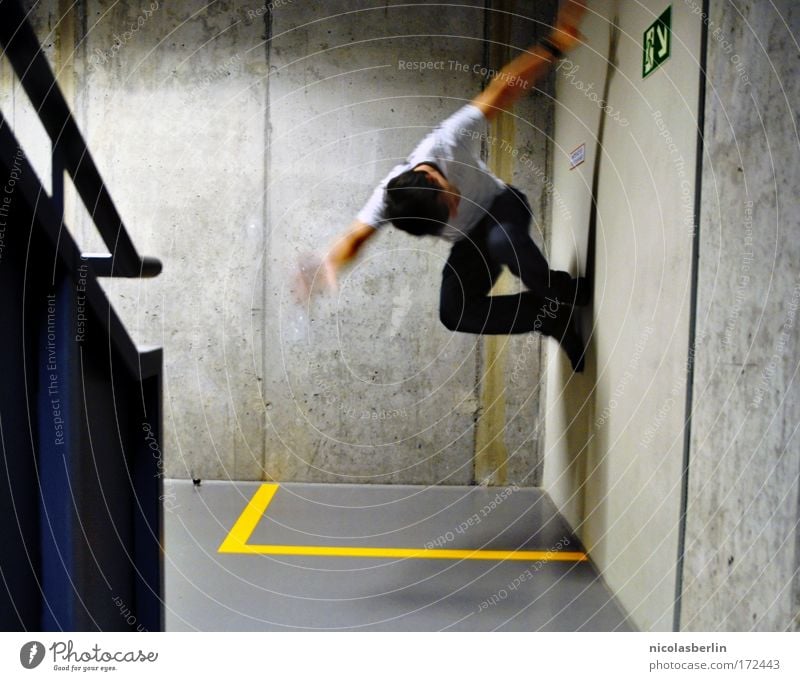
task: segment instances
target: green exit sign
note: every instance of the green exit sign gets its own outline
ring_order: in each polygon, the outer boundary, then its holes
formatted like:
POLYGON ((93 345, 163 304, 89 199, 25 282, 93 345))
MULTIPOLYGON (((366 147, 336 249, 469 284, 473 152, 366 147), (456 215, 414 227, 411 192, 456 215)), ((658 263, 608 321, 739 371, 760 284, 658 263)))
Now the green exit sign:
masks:
POLYGON ((643 40, 643 79, 648 76, 669 58, 671 49, 671 5, 662 14, 644 33, 643 40))

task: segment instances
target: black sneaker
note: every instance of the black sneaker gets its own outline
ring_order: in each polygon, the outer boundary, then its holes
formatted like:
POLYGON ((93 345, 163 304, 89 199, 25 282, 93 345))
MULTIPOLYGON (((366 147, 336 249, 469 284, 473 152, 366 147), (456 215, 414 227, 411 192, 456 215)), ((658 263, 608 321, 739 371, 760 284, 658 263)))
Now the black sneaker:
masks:
POLYGON ((574 280, 576 289, 574 301, 574 306, 587 306, 592 300, 592 294, 593 294, 591 285, 589 281, 586 277, 580 277, 574 280))
POLYGON ((575 373, 583 373, 585 366, 585 361, 586 347, 579 330, 577 314, 572 314, 566 331, 560 340, 561 346, 569 358, 572 368, 575 373))

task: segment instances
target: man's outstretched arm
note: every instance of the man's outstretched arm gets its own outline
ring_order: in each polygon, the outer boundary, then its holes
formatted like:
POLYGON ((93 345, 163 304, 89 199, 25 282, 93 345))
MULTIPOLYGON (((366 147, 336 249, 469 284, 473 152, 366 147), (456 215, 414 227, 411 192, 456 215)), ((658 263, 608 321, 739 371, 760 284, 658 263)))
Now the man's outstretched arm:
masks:
POLYGON ((340 268, 354 259, 366 241, 376 233, 377 229, 365 223, 355 220, 344 234, 333 243, 325 257, 324 264, 326 282, 330 287, 334 287, 336 283, 336 276, 340 268))
POLYGON ((487 119, 496 116, 501 110, 507 110, 545 75, 557 60, 553 50, 547 46, 547 42, 558 51, 565 53, 580 43, 578 27, 586 8, 586 0, 563 0, 556 21, 556 25, 544 43, 534 46, 507 64, 492 80, 485 90, 478 95, 472 102, 484 115, 487 119))

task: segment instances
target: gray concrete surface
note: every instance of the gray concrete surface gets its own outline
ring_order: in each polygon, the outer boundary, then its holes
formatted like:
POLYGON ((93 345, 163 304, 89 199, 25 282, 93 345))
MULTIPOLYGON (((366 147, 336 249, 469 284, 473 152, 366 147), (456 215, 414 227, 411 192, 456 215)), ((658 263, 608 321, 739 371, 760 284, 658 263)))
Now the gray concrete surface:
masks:
POLYGON ((270 49, 268 182, 265 321, 265 398, 268 402, 264 472, 270 479, 353 482, 427 482, 464 485, 472 480, 473 424, 476 408, 475 363, 476 337, 450 333, 438 323, 438 284, 448 245, 436 239, 415 239, 388 228, 366 248, 362 259, 342 278, 339 295, 316 298, 307 311, 293 304, 286 283, 297 255, 331 243, 346 228, 375 185, 430 130, 480 88, 479 76, 450 69, 423 71, 399 67, 400 63, 457 58, 469 66, 482 60, 483 3, 451 13, 429 5, 395 9, 371 2, 330 2, 323 5, 297 3, 273 14, 270 49), (432 32, 453 37, 424 38, 432 32))
MULTIPOLYGON (((327 17, 347 10, 347 17, 319 21, 320 7, 305 5, 274 13, 270 54, 269 235, 266 310, 267 327, 265 368, 268 397, 265 472, 275 480, 398 482, 461 484, 477 482, 537 484, 540 470, 539 339, 506 341, 520 361, 502 371, 480 338, 447 332, 438 322, 438 286, 449 245, 433 239, 417 240, 388 229, 367 247, 365 258, 343 279, 339 297, 320 299, 302 316, 292 304, 285 286, 287 266, 299 252, 333 239, 365 200, 374 184, 438 122, 471 98, 480 89, 485 15, 480 1, 448 10, 429 4, 394 9, 369 3, 333 2, 324 4, 327 17), (475 454, 484 450, 475 433, 491 406, 493 419, 502 404, 502 463, 474 464, 475 454), (423 60, 443 63, 443 69, 422 71, 400 65, 423 60), (500 373, 501 395, 486 389, 495 371, 500 373), (524 379, 511 380, 513 369, 524 379)), ((551 104, 541 95, 527 102, 512 143, 530 145, 530 155, 544 162, 551 104)), ((520 15, 515 40, 533 40, 538 24, 520 15)), ((521 180, 538 208, 543 198, 530 173, 508 179, 521 180)))
MULTIPOLYGON (((354 558, 218 554, 217 549, 259 486, 255 483, 204 483, 199 488, 186 481, 167 481, 169 496, 166 506, 166 599, 167 631, 238 630, 529 631, 630 631, 624 615, 589 562, 562 562, 354 558)), ((439 486, 282 484, 254 531, 250 543, 332 546, 479 548, 522 548, 547 551, 580 550, 574 537, 545 494, 536 489, 439 486), (493 503, 494 508, 483 516, 480 510, 493 503), (468 526, 467 521, 477 514, 480 520, 468 526)))
MULTIPOLYGON (((317 299, 308 311, 294 305, 287 286, 297 255, 327 246, 346 226, 380 177, 436 124, 479 91, 484 67, 494 66, 484 41, 487 13, 477 0, 446 8, 430 3, 308 2, 117 2, 89 0, 81 3, 41 2, 33 12, 63 87, 139 249, 164 260, 164 274, 155 282, 106 282, 105 287, 138 342, 165 346, 166 470, 175 477, 464 484, 471 482, 538 484, 541 478, 540 347, 538 338, 504 339, 505 357, 475 337, 449 333, 438 321, 438 287, 448 244, 387 231, 368 248, 365 258, 343 278, 339 295, 317 299), (480 419, 495 424, 486 431, 500 450, 478 462, 480 419), (400 64, 422 60, 447 61, 445 69, 420 71, 400 64)), ((523 104, 510 143, 544 168, 552 102, 539 94, 523 104)), ((553 4, 521 5, 488 28, 510 55, 533 42, 553 4)), ((67 193, 67 221, 87 251, 103 250, 84 207, 67 193)), ((531 195, 541 233, 547 200, 539 174, 512 162, 510 178, 531 195)))
POLYGON ((672 630, 679 546, 686 370, 691 294, 691 261, 699 70, 700 24, 683 3, 672 3, 672 45, 670 58, 645 80, 642 76, 642 35, 669 3, 654 0, 638 3, 620 2, 618 71, 613 75, 605 114, 601 108, 609 45, 609 33, 615 2, 591 3, 597 13, 584 26, 589 43, 573 53, 558 72, 555 144, 554 184, 570 211, 570 217, 553 210, 553 249, 559 265, 585 264, 594 166, 600 117, 607 121, 599 174, 597 248, 594 303, 583 321, 590 336, 586 373, 577 377, 559 356, 549 363, 544 487, 581 537, 634 621, 643 630, 672 630), (570 170, 569 153, 585 142, 586 162, 570 170))
MULTIPOLYGON (((32 105, 4 53, 0 52, 0 108, 29 159, 33 168, 46 191, 52 191, 51 143, 48 136, 37 116, 32 105)), ((55 46, 56 27, 59 15, 56 8, 49 9, 42 8, 31 15, 30 22, 36 34, 40 39, 45 53, 52 64, 57 62, 59 52, 55 46)))
MULTIPOLYGON (((676 168, 650 112, 659 107, 690 172, 700 4, 693 0, 675 2, 673 58, 645 81, 641 79, 641 32, 667 3, 624 3, 621 66, 610 100, 630 126, 609 124, 609 152, 615 166, 603 176, 597 288, 587 376, 571 378, 552 343, 520 338, 480 341, 447 333, 436 320, 438 278, 447 246, 384 234, 344 280, 338 297, 321 299, 307 312, 291 308, 285 278, 294 255, 325 245, 344 227, 376 181, 417 139, 476 90, 481 77, 472 69, 524 45, 550 6, 518 3, 510 26, 487 16, 478 0, 445 11, 430 2, 402 8, 378 2, 274 3, 184 3, 30 1, 32 21, 138 247, 166 264, 158 281, 106 283, 112 298, 137 341, 165 346, 166 464, 172 477, 462 484, 544 484, 642 629, 670 629, 677 581, 682 629, 798 629, 800 619, 797 365, 798 250, 797 9, 793 3, 712 2, 706 154, 703 161, 695 374, 684 570, 678 575, 684 379, 689 368, 686 216, 676 168), (455 59, 463 68, 424 72, 398 68, 400 60, 455 59), (513 40, 485 53, 483 38, 505 30, 513 40), (547 366, 547 402, 538 377, 547 366)), ((519 107, 522 117, 504 121, 518 156, 487 143, 487 160, 529 194, 541 221, 532 229, 539 240, 552 223, 552 264, 577 272, 585 255, 589 168, 595 152, 592 135, 600 109, 585 88, 600 89, 611 0, 597 0, 585 29, 591 44, 574 56, 579 72, 559 74, 556 132, 552 138, 551 84, 519 107), (564 167, 566 154, 585 139, 588 161, 573 172, 564 167)), ((0 102, 48 185, 47 142, 5 64, 0 61, 0 102)), ((100 250, 86 211, 67 193, 67 221, 86 250, 100 250)))
MULTIPOLYGON (((547 346, 537 333, 484 339, 478 368, 481 379, 480 406, 483 424, 479 422, 476 434, 475 481, 493 484, 539 485, 543 470, 545 374, 543 354, 547 346)), ((544 252, 548 253, 551 197, 547 185, 552 143, 553 113, 553 77, 549 76, 527 97, 519 101, 511 112, 502 114, 490 128, 489 137, 484 145, 489 166, 498 176, 522 190, 529 199, 533 212, 530 234, 544 252)), ((533 38, 546 30, 554 11, 554 2, 523 3, 507 0, 492 2, 493 11, 488 14, 490 44, 487 60, 492 68, 498 69, 530 45, 533 38)), ((494 293, 515 292, 525 287, 507 271, 501 277, 494 293)))
POLYGON ((800 359, 797 310, 800 303, 800 200, 800 152, 797 131, 799 97, 797 36, 800 31, 800 12, 797 4, 786 0, 774 3, 711 3, 705 155, 703 161, 698 323, 681 628, 689 630, 798 630, 800 623, 797 580, 800 557, 798 500, 800 400, 796 378, 800 359))
POLYGON ((141 252, 156 255, 164 261, 164 272, 157 280, 142 282, 108 282, 106 287, 138 341, 165 347, 164 395, 167 469, 172 475, 229 478, 257 477, 263 453, 263 410, 260 389, 262 353, 263 293, 260 257, 264 248, 265 125, 266 69, 262 24, 241 20, 237 3, 164 3, 147 16, 148 3, 87 2, 78 12, 80 58, 76 62, 76 108, 99 166, 141 252), (115 50, 115 36, 143 17, 142 28, 115 50))
MULTIPOLYGON (((672 3, 673 42, 671 59, 646 79, 642 79, 642 31, 666 8, 666 3, 621 4, 620 71, 614 78, 608 102, 628 123, 608 122, 600 181, 597 279, 587 375, 574 379, 558 361, 549 364, 544 486, 581 537, 613 590, 641 629, 686 630, 792 630, 798 628, 798 425, 796 311, 800 301, 798 235, 797 43, 798 13, 795 4, 711 2, 705 154, 703 158, 696 344, 689 354, 691 224, 693 205, 701 2, 672 3), (687 379, 694 368, 689 452, 684 443, 687 379), (687 505, 681 508, 684 460, 689 461, 687 505)), ((556 157, 587 139, 587 163, 571 172, 555 164, 555 189, 567 197, 577 220, 553 212, 554 252, 565 263, 585 258, 585 225, 598 107, 586 94, 589 82, 598 93, 603 83, 602 60, 613 2, 593 3, 601 16, 586 23, 590 46, 578 51, 557 82, 556 157)))

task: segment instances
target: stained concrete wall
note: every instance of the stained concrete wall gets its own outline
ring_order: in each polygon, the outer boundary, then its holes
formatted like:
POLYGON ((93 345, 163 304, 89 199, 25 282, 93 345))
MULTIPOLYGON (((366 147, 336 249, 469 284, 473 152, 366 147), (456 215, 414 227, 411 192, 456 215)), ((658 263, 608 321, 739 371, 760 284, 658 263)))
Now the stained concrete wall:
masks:
MULTIPOLYGON (((475 65, 492 65, 534 37, 553 4, 497 6, 516 15, 485 14, 479 1, 452 11, 369 3, 272 3, 271 13, 256 3, 111 3, 36 2, 31 18, 138 246, 166 261, 159 281, 106 283, 137 341, 166 346, 167 474, 177 476, 414 482, 538 483, 541 476, 541 345, 535 336, 482 341, 450 335, 437 325, 435 290, 447 246, 386 233, 342 284, 341 295, 300 313, 289 307, 285 275, 293 256, 336 235, 382 173, 425 132, 479 87, 475 65), (467 68, 404 72, 397 63, 441 56, 467 68), (431 25, 453 37, 430 40, 431 25)), ((800 606, 797 365, 798 235, 797 52, 798 13, 793 3, 711 2, 706 132, 702 177, 696 355, 689 352, 689 229, 685 183, 692 183, 701 6, 688 0, 673 4, 675 35, 671 60, 645 81, 641 80, 641 33, 667 3, 622 3, 619 72, 614 76, 600 178, 597 289, 587 328, 592 332, 586 376, 572 377, 553 342, 548 340, 546 487, 588 546, 612 589, 642 629, 669 629, 677 612, 683 629, 797 629, 800 606), (685 380, 694 367, 684 566, 679 576, 680 498, 685 380)), ((485 143, 491 167, 529 193, 539 219, 532 230, 543 246, 552 213, 552 263, 575 272, 585 263, 590 190, 612 3, 596 0, 584 30, 590 41, 557 74, 556 136, 549 142, 551 108, 547 87, 489 133, 513 144, 485 143), (586 163, 570 172, 566 156, 581 142, 587 143, 586 163)), ((0 64, 0 103, 49 187, 48 144, 5 63, 0 64)), ((101 249, 83 207, 67 194, 68 225, 89 251, 101 249)))
MULTIPOLYGON (((0 109, 15 135, 19 144, 25 151, 43 187, 48 193, 52 191, 51 145, 49 138, 10 63, 4 53, 0 50, 0 109)), ((45 53, 50 61, 55 64, 58 58, 58 22, 59 16, 57 8, 40 8, 40 11, 31 14, 30 19, 33 28, 40 40, 45 53)))
POLYGON ((569 215, 553 209, 553 254, 556 265, 584 270, 597 138, 601 116, 606 116, 597 201, 596 273, 594 303, 581 319, 589 341, 586 373, 574 376, 560 353, 551 353, 548 367, 545 487, 580 535, 607 582, 638 627, 648 630, 671 630, 676 585, 690 307, 694 188, 701 25, 684 4, 672 3, 673 41, 669 60, 643 80, 643 33, 670 4, 661 0, 619 4, 618 70, 613 75, 605 111, 601 107, 614 3, 597 1, 584 28, 589 44, 576 50, 558 71, 553 180, 556 194, 569 209, 569 215), (570 170, 569 154, 582 144, 586 144, 586 162, 570 170))
MULTIPOLYGON (((258 259, 264 248, 265 126, 266 69, 262 23, 244 21, 237 3, 121 3, 85 2, 74 19, 78 38, 75 65, 75 108, 91 148, 140 252, 161 257, 165 269, 158 279, 144 282, 110 281, 105 285, 135 338, 141 343, 165 346, 164 394, 167 474, 176 477, 230 478, 257 477, 263 450, 260 394, 263 292, 258 259)), ((76 220, 88 240, 89 221, 76 202, 76 220)))
MULTIPOLYGON (((583 377, 570 376, 561 356, 550 354, 544 484, 583 539, 608 583, 639 628, 651 630, 797 630, 799 621, 798 456, 795 441, 800 406, 794 384, 798 362, 796 314, 800 300, 798 234, 797 46, 798 12, 794 3, 711 2, 710 17, 696 1, 672 3, 674 40, 671 59, 643 81, 641 34, 668 3, 620 4, 619 72, 612 77, 604 152, 599 166, 597 264, 594 308, 585 315, 591 334, 587 372, 583 377), (700 44, 703 26, 708 30, 708 73, 701 177, 695 176, 700 44), (701 195, 696 251, 691 246, 695 191, 701 195), (696 305, 692 310, 691 253, 698 258, 696 305)), ((592 93, 602 92, 605 49, 614 4, 597 2, 585 30, 590 41, 558 72, 554 187, 571 208, 573 220, 553 211, 553 254, 562 266, 582 265, 586 257, 586 225, 600 111, 592 93), (564 156, 586 140, 587 163, 570 172, 564 156)))
MULTIPOLYGON (((535 338, 514 367, 505 362, 508 347, 520 348, 521 339, 504 340, 505 345, 447 331, 438 322, 439 279, 450 246, 436 239, 413 239, 392 229, 383 230, 366 249, 364 257, 342 280, 338 296, 318 299, 304 312, 297 309, 286 286, 287 266, 304 250, 332 240, 356 212, 374 186, 430 129, 480 91, 482 66, 497 67, 486 57, 484 2, 471 2, 449 10, 427 2, 410 8, 364 2, 328 2, 323 8, 305 4, 273 15, 270 55, 269 228, 266 309, 267 328, 265 369, 268 392, 265 471, 270 478, 322 481, 536 484, 540 458, 539 345, 535 338), (426 71, 406 66, 421 60, 442 65, 426 71), (437 38, 425 39, 434 25, 437 38)), ((545 159, 550 106, 545 95, 529 100, 509 143, 528 145, 531 158, 545 159)), ((545 4, 532 16, 517 16, 518 36, 500 39, 511 53, 534 40, 543 14, 553 9, 545 4)), ((545 199, 531 172, 507 179, 524 181, 537 207, 545 199)), ((496 170, 502 163, 494 139, 486 139, 487 157, 496 170)), ((489 30, 502 35, 504 15, 491 15, 489 30)), ((504 166, 512 174, 520 168, 513 162, 504 166)))
MULTIPOLYGON (((236 3, 218 3, 200 12, 201 3, 166 3, 156 0, 138 3, 92 2, 27 2, 30 19, 139 252, 159 257, 165 264, 160 278, 143 282, 103 280, 103 284, 135 340, 140 344, 165 346, 164 400, 168 475, 230 478, 256 476, 259 468, 246 465, 254 456, 260 462, 263 450, 263 412, 258 384, 261 372, 262 286, 253 256, 264 250, 264 111, 266 67, 263 45, 263 24, 242 21, 236 3)), ((47 189, 50 185, 49 144, 21 90, 4 88, 0 104, 34 160, 47 189)), ((107 251, 68 179, 65 186, 65 223, 85 252, 107 251)), ((2 83, 13 83, 8 65, 3 64, 2 83)))
MULTIPOLYGON (((542 396, 545 388, 542 338, 537 334, 485 337, 479 365, 480 387, 480 417, 477 423, 474 468, 476 481, 493 484, 540 485, 543 465, 544 417, 542 396)), ((550 204, 549 166, 552 142, 554 81, 552 75, 541 82, 509 111, 500 113, 491 124, 484 145, 488 165, 496 175, 525 193, 532 207, 531 236, 545 254, 549 248, 550 204)), ((492 10, 487 16, 488 66, 498 70, 550 29, 556 6, 555 2, 523 3, 508 0, 491 2, 492 10)), ((494 294, 513 293, 523 289, 522 283, 505 269, 493 290, 494 294)))
POLYGON ((797 579, 800 547, 798 501, 800 398, 796 384, 800 355, 797 330, 800 299, 800 152, 797 128, 800 85, 796 36, 800 33, 800 8, 795 1, 783 0, 772 3, 712 2, 709 18, 708 83, 703 164, 696 355, 681 626, 685 630, 798 630, 800 622, 797 579))
MULTIPOLYGON (((431 483, 537 484, 541 479, 540 340, 518 337, 491 343, 448 331, 438 323, 438 285, 449 245, 387 230, 371 243, 360 263, 343 278, 338 295, 318 298, 308 310, 295 306, 287 286, 298 254, 327 246, 347 225, 374 185, 427 131, 480 90, 483 67, 498 66, 499 51, 487 49, 486 34, 510 56, 536 39, 555 3, 511 3, 490 21, 482 0, 451 6, 360 1, 240 3, 87 0, 79 4, 51 1, 34 6, 41 38, 51 40, 52 62, 138 249, 164 260, 164 274, 151 282, 108 281, 103 284, 137 342, 165 346, 166 473, 172 477, 431 483), (422 71, 399 62, 446 61, 447 67, 422 71)), ((552 103, 545 92, 523 102, 509 131, 511 147, 527 156, 499 159, 497 145, 485 144, 486 159, 529 194, 537 214, 536 232, 542 232, 548 197, 544 181, 552 103)), ((67 221, 86 251, 103 250, 84 207, 68 192, 67 221)))
POLYGON ((452 334, 438 324, 438 278, 447 254, 446 244, 432 239, 415 240, 394 230, 385 230, 365 249, 362 259, 342 279, 338 295, 316 298, 306 310, 293 304, 287 281, 298 255, 332 242, 348 224, 378 181, 412 149, 418 140, 480 87, 478 77, 468 72, 403 68, 405 62, 440 61, 458 55, 467 65, 481 62, 483 17, 480 2, 472 9, 449 14, 430 6, 397 9, 373 3, 330 2, 322 6, 301 2, 273 16, 270 54, 269 125, 268 243, 264 274, 266 281, 265 394, 267 413, 265 472, 277 480, 468 483, 472 477, 472 439, 475 408, 475 337, 452 334), (420 40, 435 24, 439 33, 457 37, 420 40))

